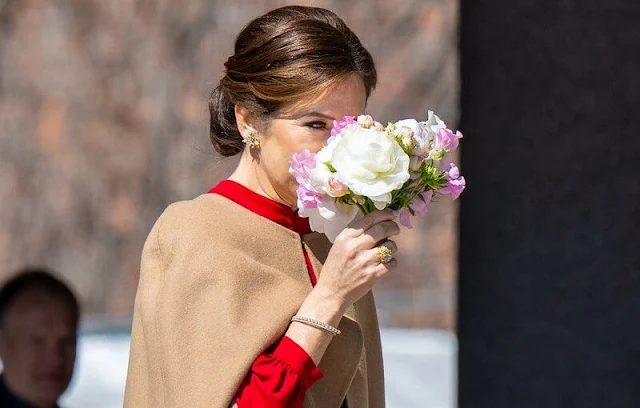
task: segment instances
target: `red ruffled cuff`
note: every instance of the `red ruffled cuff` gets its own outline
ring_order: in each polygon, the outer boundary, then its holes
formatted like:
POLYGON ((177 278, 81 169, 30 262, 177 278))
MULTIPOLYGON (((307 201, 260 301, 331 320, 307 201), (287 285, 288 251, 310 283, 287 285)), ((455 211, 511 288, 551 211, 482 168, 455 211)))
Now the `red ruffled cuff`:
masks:
POLYGON ((257 407, 266 408, 302 408, 307 389, 322 377, 321 372, 305 350, 292 340, 285 336, 281 340, 276 347, 261 354, 253 363, 243 383, 239 388, 235 398, 239 408, 257 407))
POLYGON ((274 351, 273 354, 298 373, 300 380, 305 388, 305 389, 309 389, 312 385, 323 377, 322 373, 305 350, 294 341, 288 337, 284 336, 274 351))

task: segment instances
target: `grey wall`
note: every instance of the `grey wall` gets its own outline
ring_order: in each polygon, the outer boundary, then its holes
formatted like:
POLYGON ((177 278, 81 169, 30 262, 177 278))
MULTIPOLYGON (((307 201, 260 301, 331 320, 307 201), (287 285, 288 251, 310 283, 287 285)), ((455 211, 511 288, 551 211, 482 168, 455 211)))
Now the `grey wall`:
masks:
POLYGON ((461 3, 461 128, 467 137, 462 145, 462 168, 469 184, 461 203, 459 302, 459 407, 640 407, 640 134, 640 4, 637 0, 495 1, 467 1, 461 3))

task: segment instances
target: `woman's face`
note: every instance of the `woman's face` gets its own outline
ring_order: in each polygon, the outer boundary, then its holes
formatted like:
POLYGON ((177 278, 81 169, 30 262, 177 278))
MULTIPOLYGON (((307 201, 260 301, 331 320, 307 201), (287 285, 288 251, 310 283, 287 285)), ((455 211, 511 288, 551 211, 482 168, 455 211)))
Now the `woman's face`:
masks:
POLYGON ((262 180, 262 190, 271 198, 295 208, 297 203, 296 194, 297 184, 293 176, 288 173, 289 161, 293 154, 307 149, 315 153, 323 147, 330 136, 330 131, 334 120, 339 120, 347 115, 356 116, 364 113, 366 105, 366 90, 363 82, 358 75, 353 75, 331 86, 316 100, 286 110, 271 120, 268 126, 260 136, 260 146, 258 166, 265 180, 262 180), (266 181, 268 186, 264 185, 266 181))

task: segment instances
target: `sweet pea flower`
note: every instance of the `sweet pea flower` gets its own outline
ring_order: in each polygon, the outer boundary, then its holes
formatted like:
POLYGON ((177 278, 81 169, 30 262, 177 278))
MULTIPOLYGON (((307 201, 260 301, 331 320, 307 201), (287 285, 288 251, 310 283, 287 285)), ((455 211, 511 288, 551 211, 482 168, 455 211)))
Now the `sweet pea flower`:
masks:
POLYGON ((331 136, 335 136, 339 134, 342 130, 344 128, 350 125, 358 123, 355 118, 354 116, 346 116, 341 120, 340 121, 334 120, 333 122, 333 126, 330 133, 331 136))
MULTIPOLYGON (((414 198, 410 205, 410 207, 416 217, 424 217, 428 213, 429 209, 429 205, 431 201, 433 194, 432 190, 428 190, 420 194, 414 198)), ((409 209, 405 209, 400 212, 399 216, 399 220, 400 224, 412 230, 411 217, 411 213, 409 209)))
POLYGON ((449 163, 444 167, 445 174, 445 178, 447 181, 447 185, 439 189, 439 193, 444 194, 450 195, 453 200, 457 199, 465 188, 466 186, 466 181, 463 176, 460 176, 459 170, 457 166, 453 163, 449 163))
POLYGON ((341 231, 351 222, 359 217, 363 216, 357 206, 348 205, 338 202, 333 198, 325 195, 318 199, 316 208, 304 208, 299 212, 300 216, 309 218, 311 230, 326 234, 329 241, 333 243, 341 231))
POLYGON ((428 110, 427 120, 419 123, 422 128, 428 133, 429 133, 430 139, 433 139, 436 133, 440 130, 446 128, 446 124, 432 111, 428 110))
POLYGON ((460 176, 459 168, 453 163, 452 162, 444 165, 443 169, 446 180, 454 180, 459 178, 460 176))
POLYGON ((441 160, 447 152, 451 152, 456 150, 459 144, 459 140, 463 137, 462 133, 458 131, 454 134, 449 128, 445 128, 439 130, 436 134, 432 148, 429 152, 427 159, 436 160, 441 160))
POLYGON ((312 153, 307 149, 305 149, 300 152, 294 154, 290 160, 290 164, 289 173, 294 176, 298 184, 305 184, 308 180, 309 175, 311 171, 315 168, 317 164, 316 155, 312 153))
POLYGON ((415 198, 410 205, 411 208, 414 212, 415 216, 422 217, 428 213, 429 209, 429 205, 432 199, 433 195, 433 191, 429 190, 422 193, 415 198))
POLYGON ((436 134, 433 148, 436 150, 443 150, 446 152, 451 152, 457 149, 459 144, 459 140, 463 138, 462 133, 458 131, 454 134, 449 128, 445 128, 439 130, 436 134))
POLYGON ((399 214, 399 223, 403 226, 409 229, 412 229, 413 227, 411 223, 411 214, 409 210, 405 208, 399 214))
POLYGON ((316 208, 318 207, 318 203, 320 199, 320 195, 314 191, 310 190, 305 184, 299 184, 297 190, 297 205, 299 210, 307 209, 316 208))
POLYGON ((457 199, 465 188, 466 184, 464 177, 460 177, 460 178, 453 180, 448 181, 447 185, 438 191, 442 194, 449 194, 453 200, 457 199))

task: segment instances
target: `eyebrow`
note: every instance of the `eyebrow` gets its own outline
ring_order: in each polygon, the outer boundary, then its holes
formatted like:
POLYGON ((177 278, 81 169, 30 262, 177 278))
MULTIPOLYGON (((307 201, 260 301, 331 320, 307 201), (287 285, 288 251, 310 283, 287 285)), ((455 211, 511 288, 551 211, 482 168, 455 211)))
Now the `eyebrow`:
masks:
POLYGON ((314 111, 310 111, 312 112, 307 112, 296 116, 294 119, 300 119, 300 118, 312 116, 313 117, 321 117, 330 120, 335 120, 335 118, 329 115, 320 112, 314 111))

